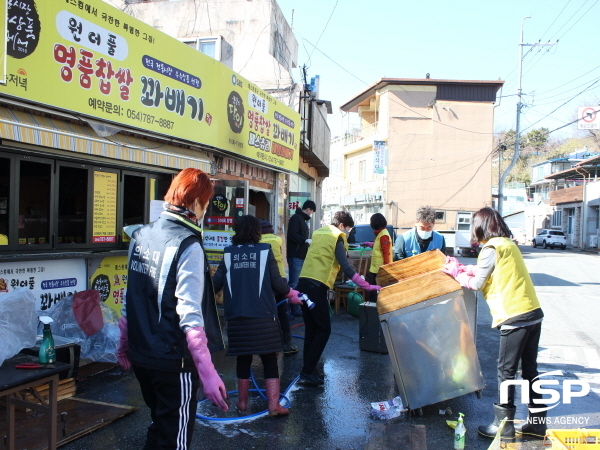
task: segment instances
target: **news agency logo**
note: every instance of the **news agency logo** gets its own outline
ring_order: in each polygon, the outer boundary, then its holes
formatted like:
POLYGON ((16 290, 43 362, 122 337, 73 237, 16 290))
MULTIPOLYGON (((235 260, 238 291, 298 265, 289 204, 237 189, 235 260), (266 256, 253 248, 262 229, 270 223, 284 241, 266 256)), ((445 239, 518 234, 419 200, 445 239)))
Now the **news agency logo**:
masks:
MULTIPOLYGON (((536 413, 550 410, 561 403, 561 396, 560 391, 552 388, 545 388, 541 385, 551 385, 555 386, 560 385, 559 380, 553 379, 545 380, 539 378, 551 376, 564 376, 562 371, 558 370, 539 374, 534 380, 531 387, 532 391, 538 394, 550 396, 549 398, 532 399, 533 403, 540 405, 550 405, 545 407, 535 408, 529 407, 530 413, 536 413)), ((575 397, 585 397, 590 391, 590 386, 588 382, 583 380, 564 380, 562 383, 562 403, 571 404, 571 400, 575 397), (573 390, 573 386, 579 386, 580 390, 573 390)), ((509 386, 513 385, 521 387, 521 403, 530 404, 528 380, 504 380, 500 386, 500 404, 504 404, 508 403, 508 396, 509 386)))

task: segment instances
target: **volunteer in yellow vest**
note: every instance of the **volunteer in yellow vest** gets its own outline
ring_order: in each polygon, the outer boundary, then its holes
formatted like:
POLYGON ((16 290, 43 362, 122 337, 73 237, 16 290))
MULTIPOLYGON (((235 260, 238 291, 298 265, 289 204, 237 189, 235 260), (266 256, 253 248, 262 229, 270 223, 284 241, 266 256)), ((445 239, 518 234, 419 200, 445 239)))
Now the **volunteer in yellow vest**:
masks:
POLYGON ((343 273, 360 287, 366 290, 380 290, 379 286, 371 285, 364 280, 351 266, 347 258, 347 235, 355 224, 349 212, 343 211, 337 211, 334 216, 330 225, 317 229, 312 235, 312 241, 301 271, 297 291, 306 294, 315 305, 311 310, 303 303, 302 310, 305 326, 305 336, 303 358, 303 367, 300 374, 300 383, 316 386, 323 384, 324 380, 317 372, 316 367, 329 338, 331 331, 331 325, 327 295, 328 290, 333 288, 334 282, 341 266, 343 273))
MULTIPOLYGON (((272 224, 267 220, 261 220, 262 234, 260 242, 270 244, 277 263, 280 275, 284 278, 286 277, 282 256, 282 239, 278 236, 274 234, 274 230, 272 224)), ((290 308, 288 302, 284 302, 277 307, 278 316, 283 337, 284 347, 284 355, 289 356, 298 352, 298 348, 292 344, 291 337, 291 332, 289 316, 289 310, 290 308)), ((286 297, 276 299, 278 303, 286 297)))
MULTIPOLYGON (((370 225, 376 237, 372 247, 371 264, 366 278, 369 283, 374 284, 376 283, 376 275, 382 265, 391 263, 393 256, 391 237, 387 229, 387 221, 383 215, 379 213, 371 215, 370 221, 370 225)), ((370 291, 370 302, 377 302, 377 291, 370 291)))
POLYGON ((503 381, 515 379, 520 362, 522 370, 522 378, 529 381, 529 390, 528 419, 522 427, 515 428, 513 422, 516 410, 514 402, 515 386, 509 386, 507 398, 502 402, 494 403, 495 420, 489 425, 478 427, 478 433, 493 439, 503 418, 508 419, 500 435, 505 440, 515 439, 515 432, 543 438, 546 431, 545 419, 546 411, 538 411, 546 406, 540 403, 542 396, 532 391, 530 386, 538 375, 537 364, 537 357, 543 314, 531 279, 519 249, 510 238, 510 230, 498 212, 488 207, 480 210, 473 215, 472 232, 472 241, 483 244, 476 266, 463 266, 454 258, 447 258, 444 271, 450 274, 464 287, 475 290, 481 290, 489 306, 492 317, 492 326, 500 329, 500 346, 498 362, 498 387, 503 381))

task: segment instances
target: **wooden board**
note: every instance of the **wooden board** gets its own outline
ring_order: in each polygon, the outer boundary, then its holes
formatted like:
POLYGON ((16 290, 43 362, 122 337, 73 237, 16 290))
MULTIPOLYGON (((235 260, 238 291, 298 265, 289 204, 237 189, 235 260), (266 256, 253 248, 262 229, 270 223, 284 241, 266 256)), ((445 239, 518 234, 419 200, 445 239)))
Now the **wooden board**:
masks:
MULTIPOLYGON (((57 447, 61 446, 95 430, 109 424, 115 420, 135 411, 137 408, 126 406, 73 398, 69 398, 58 402, 58 413, 60 418, 64 412, 66 420, 64 424, 59 417, 57 426, 58 432, 58 438, 57 447)), ((47 449, 47 435, 48 421, 45 414, 17 412, 15 425, 16 435, 16 449, 43 450, 47 449)), ((3 408, 0 412, 0 436, 6 436, 6 415, 3 408)))
POLYGON ((427 450, 426 437, 426 429, 424 425, 411 425, 394 422, 384 423, 370 423, 367 435, 367 442, 363 450, 386 450, 390 449, 399 450, 427 450))
POLYGON ((426 273, 438 270, 442 268, 446 257, 439 249, 426 252, 381 266, 377 274, 376 280, 379 286, 388 286, 396 283, 401 280, 403 280, 426 273))
POLYGON ((397 310, 420 302, 456 291, 461 289, 460 284, 449 275, 437 269, 435 271, 418 275, 383 288, 379 293, 377 303, 377 307, 379 315, 389 312, 397 310))

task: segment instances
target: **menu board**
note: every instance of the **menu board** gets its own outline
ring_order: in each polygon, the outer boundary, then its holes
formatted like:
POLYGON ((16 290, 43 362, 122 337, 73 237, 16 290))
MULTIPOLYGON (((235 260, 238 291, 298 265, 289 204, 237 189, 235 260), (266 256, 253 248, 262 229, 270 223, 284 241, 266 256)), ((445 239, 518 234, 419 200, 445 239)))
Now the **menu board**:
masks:
POLYGON ((94 198, 92 243, 116 243, 117 204, 117 185, 118 179, 116 173, 94 171, 94 198))

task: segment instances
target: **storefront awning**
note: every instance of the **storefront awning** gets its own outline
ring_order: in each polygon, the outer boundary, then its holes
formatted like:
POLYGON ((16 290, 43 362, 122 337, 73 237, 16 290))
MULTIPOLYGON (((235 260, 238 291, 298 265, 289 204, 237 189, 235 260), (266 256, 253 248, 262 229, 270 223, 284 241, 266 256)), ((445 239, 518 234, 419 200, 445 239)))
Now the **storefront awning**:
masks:
POLYGON ((117 134, 105 138, 98 136, 90 126, 76 124, 6 108, 0 106, 0 138, 29 144, 75 152, 82 154, 100 156, 122 161, 132 162, 175 169, 183 169, 188 167, 197 168, 209 173, 211 172, 211 165, 204 154, 194 150, 169 144, 162 144, 141 138, 117 134))

